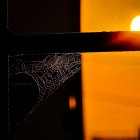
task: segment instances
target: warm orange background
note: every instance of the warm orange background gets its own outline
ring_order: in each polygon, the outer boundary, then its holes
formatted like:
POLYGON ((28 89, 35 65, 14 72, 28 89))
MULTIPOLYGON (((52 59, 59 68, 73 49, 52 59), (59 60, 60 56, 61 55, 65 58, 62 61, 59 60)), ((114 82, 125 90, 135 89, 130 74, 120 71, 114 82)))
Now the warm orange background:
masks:
POLYGON ((81 0, 81 31, 84 32, 90 32, 95 31, 93 32, 104 31, 128 31, 130 28, 131 21, 135 16, 140 15, 140 0, 81 0))
MULTIPOLYGON (((113 137, 118 136, 122 136, 126 137, 129 136, 133 137, 137 135, 138 127, 140 124, 140 52, 124 52, 120 53, 118 52, 110 53, 82 53, 82 89, 83 112, 84 134, 86 140, 90 140, 95 136, 113 137)), ((120 30, 125 31, 125 30, 129 31, 132 18, 140 14, 140 0, 81 0, 81 32, 111 31, 120 30)))
POLYGON ((82 53, 82 78, 83 96, 82 94, 83 102, 83 111, 84 125, 84 129, 86 140, 90 140, 94 136, 105 136, 109 137, 114 136, 132 136, 132 137, 137 135, 138 127, 140 124, 140 52, 131 52, 113 53, 82 53))

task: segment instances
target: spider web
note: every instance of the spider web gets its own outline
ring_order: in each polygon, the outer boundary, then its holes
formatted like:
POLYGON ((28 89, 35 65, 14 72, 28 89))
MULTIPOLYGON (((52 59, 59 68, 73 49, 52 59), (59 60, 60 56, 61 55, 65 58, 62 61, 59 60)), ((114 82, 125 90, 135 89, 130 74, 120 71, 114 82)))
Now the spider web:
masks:
MULTIPOLYGON (((22 74, 26 74, 32 77, 33 79, 36 83, 38 87, 39 91, 39 97, 37 102, 32 109, 27 115, 24 120, 25 121, 28 116, 37 108, 39 104, 45 100, 58 88, 67 80, 80 70, 81 66, 81 58, 80 53, 52 53, 48 54, 45 54, 45 56, 41 54, 37 55, 33 54, 27 55, 23 54, 12 56, 8 56, 8 60, 9 65, 8 70, 8 79, 14 75, 22 74), (31 60, 28 58, 34 59, 38 59, 38 56, 40 56, 44 57, 40 60, 31 60), (11 59, 13 60, 15 60, 10 63, 9 62, 11 59)), ((9 115, 8 113, 8 126, 8 127, 10 131, 10 126, 9 115)), ((9 103, 8 105, 8 111, 9 113, 9 103)), ((8 104, 9 102, 9 97, 8 99, 8 104)), ((20 123, 16 124, 19 125, 20 123)))

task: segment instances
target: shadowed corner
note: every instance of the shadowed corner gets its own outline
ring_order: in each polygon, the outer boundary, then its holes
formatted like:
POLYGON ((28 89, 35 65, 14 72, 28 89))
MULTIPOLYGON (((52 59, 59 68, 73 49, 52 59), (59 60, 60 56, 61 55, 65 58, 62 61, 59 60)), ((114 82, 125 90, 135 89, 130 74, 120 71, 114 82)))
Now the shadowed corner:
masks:
POLYGON ((99 137, 101 136, 96 136, 91 139, 92 140, 140 140, 140 126, 138 129, 138 135, 135 137, 101 137, 103 136, 99 137))
POLYGON ((124 137, 120 138, 106 138, 96 137, 91 140, 139 140, 136 138, 128 138, 130 137, 122 138, 124 137))
POLYGON ((134 137, 107 137, 109 138, 105 137, 93 137, 92 140, 140 140, 140 127, 138 130, 138 136, 134 137))
POLYGON ((140 140, 140 127, 139 125, 138 136, 138 140, 140 140))

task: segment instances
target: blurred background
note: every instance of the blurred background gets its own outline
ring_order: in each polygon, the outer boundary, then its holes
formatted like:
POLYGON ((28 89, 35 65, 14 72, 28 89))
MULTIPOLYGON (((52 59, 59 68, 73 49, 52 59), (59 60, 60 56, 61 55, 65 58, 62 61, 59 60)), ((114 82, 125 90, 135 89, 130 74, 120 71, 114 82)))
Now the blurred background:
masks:
MULTIPOLYGON (((45 139, 81 139, 90 140, 98 138, 129 138, 136 139, 138 136, 138 129, 140 125, 140 52, 107 52, 105 53, 81 53, 81 70, 70 83, 66 83, 66 88, 62 90, 62 86, 58 92, 61 94, 54 94, 52 98, 50 98, 40 110, 36 111, 25 125, 20 128, 16 133, 15 139, 30 139, 28 138, 45 139), (45 116, 42 120, 40 116, 45 116)), ((43 34, 52 33, 75 32, 90 32, 113 31, 130 31, 131 29, 132 22, 135 17, 140 15, 140 1, 138 0, 81 0, 39 0, 8 0, 8 27, 11 32, 18 34, 43 34)))
MULTIPOLYGON (((138 136, 138 129, 140 125, 140 86, 140 52, 111 52, 107 53, 82 53, 82 99, 83 109, 84 135, 86 140, 90 140, 95 137, 100 138, 100 137, 109 139, 110 138, 134 138, 138 136)), ((128 31, 132 30, 131 26, 134 18, 140 15, 140 1, 138 0, 99 0, 81 0, 81 18, 80 22, 81 28, 81 32, 85 32, 120 31, 128 31)), ((139 22, 138 28, 140 31, 140 20, 139 22)))

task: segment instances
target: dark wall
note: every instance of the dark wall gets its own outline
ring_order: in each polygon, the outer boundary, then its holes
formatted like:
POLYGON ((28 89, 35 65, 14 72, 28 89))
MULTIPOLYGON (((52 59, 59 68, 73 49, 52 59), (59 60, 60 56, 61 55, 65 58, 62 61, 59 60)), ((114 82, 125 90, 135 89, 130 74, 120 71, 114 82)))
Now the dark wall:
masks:
MULTIPOLYGON (((83 139, 82 120, 82 115, 81 84, 81 71, 77 73, 72 77, 68 80, 51 95, 29 116, 27 117, 26 121, 18 126, 14 131, 14 128, 11 134, 12 134, 9 138, 9 140, 81 140, 83 139), (69 98, 72 94, 76 97, 77 103, 76 109, 72 111, 69 108, 69 98)), ((29 94, 31 94, 32 93, 28 92, 28 88, 27 88, 23 90, 29 94)), ((26 95, 27 99, 23 98, 27 101, 29 95, 25 94, 24 98, 26 95)), ((20 112, 25 112, 21 105, 21 110, 20 112)))
POLYGON ((10 31, 20 34, 33 34, 48 33, 73 32, 79 32, 80 30, 80 0, 8 0, 8 27, 10 31))

